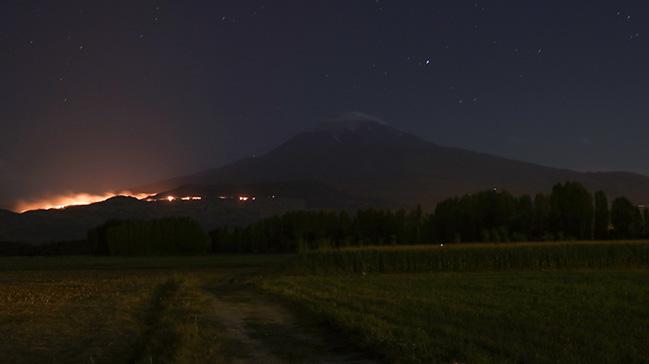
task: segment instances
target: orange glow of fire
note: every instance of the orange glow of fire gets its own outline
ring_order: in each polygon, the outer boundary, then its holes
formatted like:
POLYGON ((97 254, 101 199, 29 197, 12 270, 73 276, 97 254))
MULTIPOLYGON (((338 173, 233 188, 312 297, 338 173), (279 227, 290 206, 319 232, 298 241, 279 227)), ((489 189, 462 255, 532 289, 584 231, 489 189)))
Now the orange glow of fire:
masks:
POLYGON ((139 199, 145 199, 153 194, 139 193, 134 193, 127 191, 123 191, 121 192, 109 192, 101 194, 77 193, 62 195, 40 200, 30 201, 21 201, 16 204, 15 210, 21 213, 33 210, 62 209, 67 207, 87 205, 98 202, 101 202, 117 196, 122 196, 133 197, 139 199))
POLYGON ((202 197, 193 196, 190 196, 186 197, 182 197, 181 200, 186 201, 198 201, 202 200, 202 197))

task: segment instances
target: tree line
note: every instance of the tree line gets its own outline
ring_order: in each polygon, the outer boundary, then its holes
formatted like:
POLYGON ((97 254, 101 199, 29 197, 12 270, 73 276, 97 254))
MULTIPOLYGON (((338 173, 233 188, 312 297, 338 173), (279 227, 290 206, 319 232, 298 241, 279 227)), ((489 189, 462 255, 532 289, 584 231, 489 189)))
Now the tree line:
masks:
POLYGON ((99 255, 137 256, 147 255, 151 256, 160 255, 194 255, 205 254, 210 251, 210 239, 199 223, 189 218, 165 218, 153 220, 112 220, 88 232, 88 245, 93 253, 99 255))
POLYGON ((390 210, 372 209, 360 210, 355 213, 328 211, 298 211, 264 219, 245 227, 223 226, 211 232, 212 251, 216 253, 279 253, 321 248, 372 245, 422 244, 464 242, 490 242, 631 239, 649 238, 649 208, 642 209, 623 197, 615 198, 610 205, 606 193, 599 191, 593 194, 582 185, 574 181, 555 185, 550 194, 543 194, 514 196, 510 192, 495 189, 448 199, 440 202, 432 212, 426 213, 419 207, 409 210, 390 210))
POLYGON ((364 209, 352 213, 347 211, 296 211, 263 219, 247 226, 222 226, 207 234, 197 221, 187 218, 169 218, 153 220, 113 220, 89 231, 87 241, 59 242, 37 247, 21 243, 0 243, 0 255, 49 255, 68 254, 129 255, 180 255, 216 253, 288 253, 315 249, 370 245, 392 245, 433 244, 463 242, 503 242, 625 239, 649 238, 649 209, 640 207, 623 197, 615 198, 610 204, 605 193, 601 191, 592 193, 579 183, 568 182, 555 185, 549 194, 524 195, 516 196, 508 192, 496 189, 447 199, 439 203, 433 211, 425 212, 421 208, 392 210, 382 209, 364 209))

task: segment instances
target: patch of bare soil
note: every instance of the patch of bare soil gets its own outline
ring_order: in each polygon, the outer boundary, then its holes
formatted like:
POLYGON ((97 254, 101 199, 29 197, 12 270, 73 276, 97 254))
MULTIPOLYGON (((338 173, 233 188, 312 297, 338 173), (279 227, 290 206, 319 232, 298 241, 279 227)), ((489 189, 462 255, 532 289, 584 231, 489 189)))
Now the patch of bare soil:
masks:
POLYGON ((278 301, 256 291, 253 287, 232 280, 221 282, 205 289, 213 296, 214 313, 223 326, 223 335, 230 338, 234 344, 233 349, 237 351, 228 353, 233 363, 353 363, 357 364, 376 363, 369 355, 353 347, 335 334, 324 329, 315 321, 297 314, 278 301))

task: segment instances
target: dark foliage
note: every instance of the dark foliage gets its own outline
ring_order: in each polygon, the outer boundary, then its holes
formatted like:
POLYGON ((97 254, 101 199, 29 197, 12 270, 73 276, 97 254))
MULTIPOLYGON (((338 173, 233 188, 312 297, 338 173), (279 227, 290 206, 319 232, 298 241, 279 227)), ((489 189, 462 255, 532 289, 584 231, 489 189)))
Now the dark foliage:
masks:
POLYGON ((114 220, 88 232, 88 238, 92 251, 96 254, 121 255, 184 255, 203 254, 209 252, 209 237, 197 222, 189 218, 167 218, 155 220, 128 220, 122 221, 114 220))
POLYGON ((595 239, 600 240, 607 239, 609 235, 610 214, 608 200, 606 194, 602 191, 597 191, 594 196, 594 215, 593 234, 595 239))
POLYGON ((0 242, 0 256, 46 256, 79 255, 90 255, 92 252, 86 240, 79 240, 77 241, 64 241, 54 242, 42 245, 34 245, 18 242, 0 242))
POLYGON ((564 184, 558 184, 553 187, 551 197, 551 225, 554 231, 564 235, 559 238, 583 240, 592 238, 593 211, 593 201, 591 193, 581 184, 574 182, 568 182, 564 184))
POLYGON ((505 191, 493 190, 448 199, 439 203, 434 211, 427 213, 420 207, 410 210, 365 209, 351 213, 344 211, 296 211, 263 219, 247 226, 224 225, 206 234, 198 223, 189 218, 168 218, 148 221, 138 220, 112 220, 88 232, 88 240, 58 242, 36 247, 28 244, 0 242, 0 255, 69 255, 84 254, 107 255, 179 255, 212 253, 286 253, 325 248, 372 245, 437 244, 459 242, 495 242, 609 239, 636 239, 649 237, 649 208, 642 209, 625 198, 616 198, 610 207, 606 195, 600 191, 593 195, 581 185, 570 182, 556 185, 550 194, 544 194, 515 196, 505 191))
POLYGON ((448 199, 439 203, 433 213, 424 213, 420 206, 413 210, 386 210, 372 209, 360 210, 352 215, 330 211, 298 211, 262 220, 246 227, 224 226, 211 232, 213 253, 278 253, 337 247, 372 245, 399 245, 465 242, 499 242, 606 239, 610 237, 625 239, 643 238, 648 236, 649 212, 643 213, 627 199, 615 199, 610 214, 606 195, 602 192, 596 192, 594 200, 592 194, 579 183, 568 182, 555 185, 550 195, 538 194, 533 198, 527 195, 517 196, 496 189, 448 199))
POLYGON ((36 250, 34 246, 28 244, 16 242, 0 242, 0 256, 27 256, 34 255, 36 250))
POLYGON ((621 197, 616 199, 612 202, 611 211, 612 234, 616 239, 626 239, 640 236, 644 233, 645 223, 641 210, 626 198, 621 197))

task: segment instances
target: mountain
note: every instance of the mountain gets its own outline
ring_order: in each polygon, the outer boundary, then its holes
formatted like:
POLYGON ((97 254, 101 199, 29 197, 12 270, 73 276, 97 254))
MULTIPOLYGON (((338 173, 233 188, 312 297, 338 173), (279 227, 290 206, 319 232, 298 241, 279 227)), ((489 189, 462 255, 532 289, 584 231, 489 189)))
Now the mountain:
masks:
POLYGON ((160 193, 152 197, 156 199, 163 199, 169 196, 200 196, 210 198, 221 196, 248 196, 269 199, 281 199, 298 200, 304 203, 304 207, 308 209, 321 209, 352 210, 361 208, 378 207, 389 208, 398 206, 393 203, 377 199, 362 198, 334 189, 323 183, 312 181, 283 181, 285 182, 233 185, 222 184, 208 185, 184 185, 178 188, 160 193))
POLYGON ((230 184, 235 185, 270 183, 297 180, 317 181, 348 194, 362 198, 390 201, 405 206, 420 204, 429 207, 448 197, 493 188, 505 189, 515 194, 548 192, 555 183, 567 181, 579 181, 592 190, 603 190, 611 197, 624 195, 639 203, 649 203, 649 177, 627 172, 599 172, 585 173, 549 167, 456 148, 441 146, 393 128, 375 118, 353 113, 324 123, 315 129, 298 134, 265 155, 254 158, 247 158, 226 166, 152 184, 142 189, 147 190, 168 190, 188 185, 201 186, 230 184))
POLYGON ((610 196, 627 196, 639 204, 649 204, 649 177, 626 172, 589 173, 546 167, 534 164, 456 148, 441 146, 393 128, 377 119, 356 113, 325 122, 315 129, 298 134, 263 156, 244 159, 223 167, 156 183, 134 190, 159 192, 154 203, 124 197, 117 197, 100 203, 57 210, 32 211, 20 214, 0 209, 0 242, 26 242, 34 244, 83 239, 88 229, 95 227, 110 219, 147 219, 176 216, 187 216, 196 219, 208 230, 222 224, 244 225, 265 217, 293 210, 309 208, 341 209, 410 207, 419 204, 431 209, 438 201, 454 196, 493 188, 506 189, 515 194, 549 192, 554 184, 566 181, 579 181, 592 190, 604 190, 610 196), (182 201, 184 196, 201 196, 201 201, 182 201), (246 201, 238 200, 243 196, 254 197, 246 201), (166 201, 169 196, 179 197, 174 201, 166 201))

